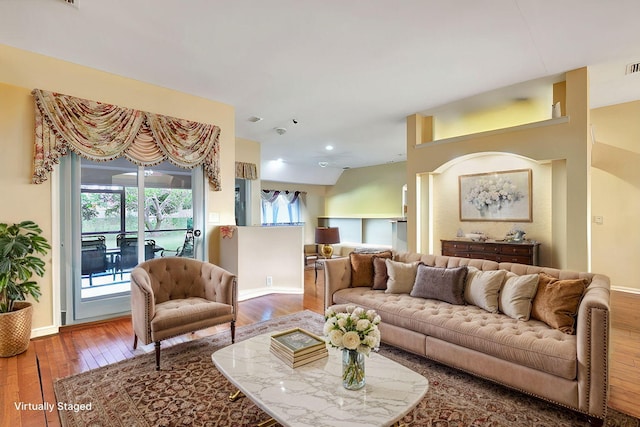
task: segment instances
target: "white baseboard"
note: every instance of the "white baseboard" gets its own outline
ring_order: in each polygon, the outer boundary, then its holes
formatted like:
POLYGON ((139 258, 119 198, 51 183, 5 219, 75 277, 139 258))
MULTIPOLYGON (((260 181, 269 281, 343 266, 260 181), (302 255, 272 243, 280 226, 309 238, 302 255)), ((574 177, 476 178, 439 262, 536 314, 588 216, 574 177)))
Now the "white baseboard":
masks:
POLYGON ((636 288, 631 288, 620 286, 611 286, 611 290, 613 291, 631 293, 640 295, 640 289, 636 288))
POLYGON ((241 301, 266 295, 271 294, 277 293, 284 294, 303 294, 305 290, 298 288, 289 288, 271 287, 269 288, 252 289, 250 290, 240 291, 238 295, 238 300, 241 301))
POLYGON ((32 329, 31 334, 31 338, 36 338, 51 335, 57 334, 59 331, 59 327, 57 326, 52 325, 50 326, 43 327, 32 329))

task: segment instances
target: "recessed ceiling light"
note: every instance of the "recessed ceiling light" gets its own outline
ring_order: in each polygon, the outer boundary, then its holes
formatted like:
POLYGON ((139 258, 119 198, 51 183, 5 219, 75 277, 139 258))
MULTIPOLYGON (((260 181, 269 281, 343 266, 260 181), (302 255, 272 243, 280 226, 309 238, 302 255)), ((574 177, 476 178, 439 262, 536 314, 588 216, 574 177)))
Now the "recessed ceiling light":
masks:
POLYGON ((252 116, 248 118, 248 121, 255 123, 263 120, 263 118, 261 117, 256 116, 252 116))
POLYGON ((328 162, 324 161, 320 161, 319 163, 318 161, 319 166, 323 168, 327 167, 328 166, 328 162))
POLYGON ((335 148, 331 145, 328 145, 324 148, 328 151, 330 151, 334 149, 335 148))

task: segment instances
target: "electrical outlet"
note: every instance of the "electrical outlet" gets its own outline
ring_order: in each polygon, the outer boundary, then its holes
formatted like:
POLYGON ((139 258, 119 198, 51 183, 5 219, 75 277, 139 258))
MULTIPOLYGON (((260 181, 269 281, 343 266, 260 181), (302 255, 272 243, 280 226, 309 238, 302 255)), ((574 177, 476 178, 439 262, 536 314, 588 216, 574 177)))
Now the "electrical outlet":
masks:
POLYGON ((266 276, 266 285, 267 287, 271 287, 273 284, 273 277, 271 276, 266 276))
POLYGON ((603 216, 594 216, 594 223, 602 225, 603 223, 603 216))

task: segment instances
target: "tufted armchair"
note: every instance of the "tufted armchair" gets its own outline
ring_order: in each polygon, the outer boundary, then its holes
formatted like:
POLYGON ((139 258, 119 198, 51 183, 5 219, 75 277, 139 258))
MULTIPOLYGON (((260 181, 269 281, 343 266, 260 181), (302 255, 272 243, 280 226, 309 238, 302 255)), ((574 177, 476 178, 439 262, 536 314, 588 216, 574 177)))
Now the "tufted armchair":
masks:
POLYGON ((237 314, 237 281, 236 276, 216 265, 194 259, 177 257, 165 257, 146 261, 138 265, 131 273, 131 305, 134 340, 133 349, 137 347, 138 338, 145 344, 155 342, 156 370, 160 370, 160 342, 165 339, 224 323, 230 322, 231 340, 235 341, 235 322, 237 314))

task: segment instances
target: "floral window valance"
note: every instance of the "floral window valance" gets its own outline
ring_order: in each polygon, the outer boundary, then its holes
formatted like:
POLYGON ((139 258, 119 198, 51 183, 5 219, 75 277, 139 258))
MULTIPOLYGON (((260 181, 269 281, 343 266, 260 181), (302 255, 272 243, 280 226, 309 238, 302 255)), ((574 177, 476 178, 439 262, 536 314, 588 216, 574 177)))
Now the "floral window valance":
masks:
POLYGON ((123 156, 137 165, 152 166, 167 160, 179 167, 190 169, 202 165, 214 191, 220 191, 219 140, 220 128, 212 124, 205 124, 83 99, 61 94, 35 89, 32 93, 35 99, 36 126, 33 183, 41 183, 46 181, 55 164, 59 163, 59 157, 67 154, 70 150, 85 158, 96 161, 109 161, 123 156))
POLYGON ((235 162, 235 166, 236 170, 235 177, 243 179, 254 180, 258 178, 257 170, 257 166, 253 163, 239 162, 235 162))

